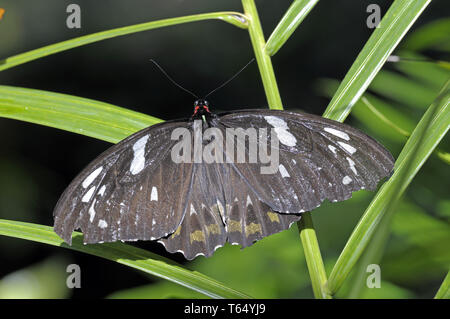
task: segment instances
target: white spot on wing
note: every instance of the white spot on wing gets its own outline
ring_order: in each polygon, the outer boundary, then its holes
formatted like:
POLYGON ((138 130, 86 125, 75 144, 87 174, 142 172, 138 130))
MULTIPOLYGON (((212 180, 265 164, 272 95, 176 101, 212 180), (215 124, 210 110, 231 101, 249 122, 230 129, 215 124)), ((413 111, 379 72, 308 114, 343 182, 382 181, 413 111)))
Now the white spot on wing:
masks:
POLYGON ((197 213, 192 203, 191 204, 190 211, 190 215, 194 214, 198 214, 197 213))
POLYGON ((351 154, 355 153, 356 151, 356 149, 352 146, 343 142, 338 142, 338 144, 342 146, 345 150, 351 154))
POLYGON ((249 205, 253 205, 252 201, 249 195, 248 194, 247 199, 246 205, 248 208, 249 205))
POLYGON ((101 196, 103 196, 104 193, 106 189, 106 187, 104 184, 100 189, 97 194, 101 196))
POLYGON ((328 145, 328 147, 335 155, 336 153, 336 147, 332 146, 333 145, 328 145))
POLYGON ((264 116, 265 120, 271 125, 275 128, 275 133, 276 133, 279 140, 282 144, 289 146, 295 146, 297 141, 294 135, 293 135, 288 131, 289 127, 288 127, 286 122, 282 119, 274 116, 264 116))
POLYGON ((97 200, 94 200, 91 205, 88 212, 90 216, 90 222, 93 222, 94 218, 96 213, 94 208, 96 201, 97 200))
POLYGON ((102 171, 103 167, 104 166, 100 166, 90 174, 89 174, 83 182, 82 185, 85 188, 87 188, 95 179, 100 173, 102 171))
POLYGON ((350 138, 348 134, 344 132, 331 128, 327 127, 325 127, 324 130, 329 133, 341 138, 348 141, 350 138))
POLYGON ((154 186, 152 187, 151 196, 151 201, 158 201, 158 192, 156 187, 154 186))
POLYGON ((272 116, 266 116, 264 117, 267 122, 274 127, 287 127, 287 123, 282 119, 278 117, 272 116))
POLYGON ((346 157, 347 160, 349 164, 350 168, 356 176, 357 174, 358 176, 358 173, 355 167, 355 162, 351 159, 348 157, 346 157))
POLYGON ((347 185, 352 182, 352 180, 349 176, 345 176, 342 181, 343 184, 346 185, 347 185))
POLYGON ((281 164, 279 166, 279 170, 282 177, 290 177, 289 173, 288 172, 285 167, 281 164))
POLYGON ((95 186, 92 186, 84 196, 83 195, 82 202, 89 202, 92 197, 93 194, 95 189, 95 186))
POLYGON ((287 126, 286 128, 276 127, 275 129, 275 133, 276 133, 279 140, 282 144, 289 146, 295 146, 297 141, 295 137, 291 133, 286 130, 288 130, 287 126))
POLYGON ((144 168, 145 162, 145 147, 149 137, 148 135, 145 136, 140 138, 133 146, 134 156, 130 166, 130 172, 134 175, 138 174, 144 168))
POLYGON ((102 219, 100 219, 98 223, 98 227, 102 228, 103 229, 107 227, 108 225, 106 221, 102 219))

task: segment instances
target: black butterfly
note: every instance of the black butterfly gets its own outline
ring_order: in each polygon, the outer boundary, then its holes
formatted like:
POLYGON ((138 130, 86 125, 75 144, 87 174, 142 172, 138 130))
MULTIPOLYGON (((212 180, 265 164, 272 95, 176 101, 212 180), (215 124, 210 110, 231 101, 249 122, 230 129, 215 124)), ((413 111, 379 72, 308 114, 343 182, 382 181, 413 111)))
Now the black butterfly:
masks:
MULTIPOLYGON (((362 189, 374 190, 381 179, 389 175, 393 169, 393 157, 384 147, 362 132, 347 125, 310 114, 273 110, 245 110, 214 115, 209 110, 206 100, 197 100, 194 113, 190 119, 169 121, 146 128, 130 136, 107 150, 94 160, 72 181, 59 200, 54 211, 55 222, 54 226, 55 232, 70 244, 72 231, 81 227, 85 243, 96 243, 118 241, 159 240, 170 253, 181 252, 188 260, 200 255, 211 256, 216 249, 224 245, 226 241, 246 247, 267 236, 289 228, 292 223, 299 220, 302 212, 316 208, 326 199, 334 202, 348 199, 354 191, 362 189), (214 139, 219 147, 210 154, 232 160, 221 162, 177 162, 173 160, 173 150, 180 141, 171 136, 176 128, 194 134, 188 141, 195 142, 195 123, 201 123, 200 132, 212 128, 226 136, 226 129, 271 129, 276 135, 266 137, 272 146, 278 144, 271 152, 278 151, 279 161, 274 174, 262 174, 261 170, 264 165, 260 162, 251 163, 248 158, 243 162, 228 153, 225 141, 219 141, 216 136, 202 139, 201 146, 214 139)), ((246 151, 251 151, 249 134, 243 146, 246 151)), ((262 133, 257 133, 256 142, 262 147, 262 133)), ((236 152, 240 141, 234 139, 236 152)), ((190 150, 188 155, 195 157, 195 150, 190 150)))

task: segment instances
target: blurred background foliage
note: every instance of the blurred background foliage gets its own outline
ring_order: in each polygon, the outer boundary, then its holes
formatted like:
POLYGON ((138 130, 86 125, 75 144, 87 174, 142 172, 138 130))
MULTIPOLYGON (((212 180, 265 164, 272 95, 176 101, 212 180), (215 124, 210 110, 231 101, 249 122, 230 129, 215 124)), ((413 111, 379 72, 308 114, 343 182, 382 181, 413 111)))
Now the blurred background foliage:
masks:
MULTIPOLYGON (((100 100, 165 119, 190 116, 192 107, 192 98, 171 85, 148 61, 152 57, 165 67, 178 81, 199 94, 209 91, 229 77, 252 57, 253 52, 246 32, 221 22, 207 21, 160 29, 102 42, 53 55, 0 73, 0 83, 65 93, 100 100)), ((449 269, 450 261, 450 201, 449 140, 445 137, 438 149, 429 159, 410 186, 391 221, 386 221, 387 235, 381 250, 362 260, 336 297, 383 298, 429 298, 434 296, 449 269), (382 288, 370 289, 365 286, 365 267, 371 263, 381 264, 382 288)), ((12 238, 0 237, 0 298, 18 297, 27 298, 105 297, 116 298, 201 298, 205 296, 169 282, 147 277, 126 267, 88 255, 12 238), (82 273, 82 289, 68 290, 65 285, 66 268, 69 263, 80 264, 82 273)), ((346 72, 372 32, 365 25, 367 4, 378 3, 384 14, 391 1, 368 1, 338 0, 319 2, 295 33, 273 59, 274 66, 285 109, 321 114, 346 72)), ((61 192, 77 173, 110 144, 83 136, 27 123, 0 118, 0 218, 52 225, 52 210, 61 192)), ((203 12, 228 10, 242 11, 240 1, 175 0, 152 2, 111 0, 107 2, 77 1, 82 10, 82 28, 69 30, 65 26, 67 1, 51 0, 32 1, 0 1, 6 12, 0 24, 0 58, 71 38, 111 28, 159 19, 203 12)), ((230 245, 220 249, 209 260, 201 257, 187 264, 180 255, 168 255, 159 244, 148 242, 135 244, 168 257, 239 290, 258 298, 301 298, 313 296, 297 227, 269 237, 244 250, 230 245)), ((357 104, 346 122, 360 128, 384 144, 396 157, 418 121, 450 76, 448 66, 434 63, 406 61, 386 64, 357 104)), ((312 213, 326 269, 330 271, 351 232, 375 193, 360 191, 350 200, 340 203, 325 203, 312 213)), ((430 4, 394 53, 404 58, 450 60, 450 7, 448 1, 436 0, 430 4)), ((210 101, 215 111, 267 106, 257 66, 253 64, 228 86, 212 96, 210 101)), ((270 33, 289 5, 290 1, 256 1, 266 37, 270 33)))

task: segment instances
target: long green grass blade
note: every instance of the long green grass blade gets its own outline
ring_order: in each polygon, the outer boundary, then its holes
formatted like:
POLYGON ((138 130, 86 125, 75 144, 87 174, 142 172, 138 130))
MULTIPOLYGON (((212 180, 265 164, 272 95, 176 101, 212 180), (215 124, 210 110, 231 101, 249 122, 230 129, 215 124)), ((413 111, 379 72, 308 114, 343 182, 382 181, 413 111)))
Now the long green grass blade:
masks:
POLYGON ((165 19, 118 28, 91 34, 61 42, 13 56, 0 61, 0 71, 1 71, 53 54, 77 47, 107 39, 143 31, 180 24, 198 21, 209 20, 213 19, 217 20, 221 20, 246 30, 247 26, 247 21, 245 16, 237 12, 214 12, 212 13, 198 14, 194 15, 165 19))
POLYGON ((327 278, 318 242, 312 220, 310 211, 302 214, 302 219, 297 223, 303 248, 304 249, 305 257, 310 275, 314 294, 316 299, 331 299, 331 295, 329 293, 326 286, 327 278))
POLYGON ((144 272, 173 282, 213 298, 252 298, 245 294, 228 287, 217 281, 195 271, 187 270, 171 261, 142 249, 119 242, 88 245, 84 245, 82 241, 82 234, 78 232, 74 232, 72 246, 67 245, 62 239, 58 237, 51 227, 22 222, 0 219, 0 235, 24 239, 70 249, 97 256, 140 270, 144 272))
POLYGON ((139 130, 162 121, 162 120, 140 113, 106 103, 74 96, 32 89, 7 86, 0 86, 0 116, 39 124, 57 128, 81 134, 114 143, 116 143, 131 134, 139 130))
POLYGON ((450 81, 447 82, 437 100, 428 109, 412 133, 395 164, 395 171, 393 175, 380 189, 365 212, 358 224, 355 228, 331 272, 328 283, 328 288, 333 294, 340 288, 371 239, 381 220, 386 214, 392 213, 392 209, 419 170, 447 132, 450 126, 450 81))
POLYGON ((300 24, 306 17, 319 0, 295 0, 288 9, 270 36, 267 42, 265 49, 266 53, 271 56, 275 55, 278 51, 284 44, 300 24))
POLYGON ((254 0, 242 0, 243 9, 248 20, 248 30, 261 76, 269 107, 273 109, 282 109, 282 104, 270 56, 265 51, 265 41, 257 10, 255 5, 254 0))
POLYGON ((446 276, 443 282, 435 296, 435 299, 450 299, 450 271, 449 271, 446 276))
POLYGON ((377 229, 368 245, 357 264, 355 271, 355 275, 351 277, 351 289, 346 298, 353 299, 359 298, 366 282, 367 274, 367 266, 371 264, 379 264, 384 252, 388 240, 391 233, 391 224, 392 214, 390 215, 385 215, 377 227, 377 229))
POLYGON ((350 112, 353 106, 359 99, 392 52, 418 17, 432 0, 396 0, 391 6, 381 21, 379 27, 375 30, 351 67, 325 111, 324 116, 333 119, 343 121, 350 112))

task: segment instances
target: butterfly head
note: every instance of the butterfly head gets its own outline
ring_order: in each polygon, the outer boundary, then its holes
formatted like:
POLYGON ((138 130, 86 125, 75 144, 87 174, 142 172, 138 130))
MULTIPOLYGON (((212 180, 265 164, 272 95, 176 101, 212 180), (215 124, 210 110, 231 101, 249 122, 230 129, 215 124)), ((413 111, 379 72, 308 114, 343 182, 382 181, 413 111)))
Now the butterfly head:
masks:
POLYGON ((209 102, 203 99, 199 99, 194 102, 194 110, 193 117, 200 117, 203 115, 210 114, 209 106, 209 102))

